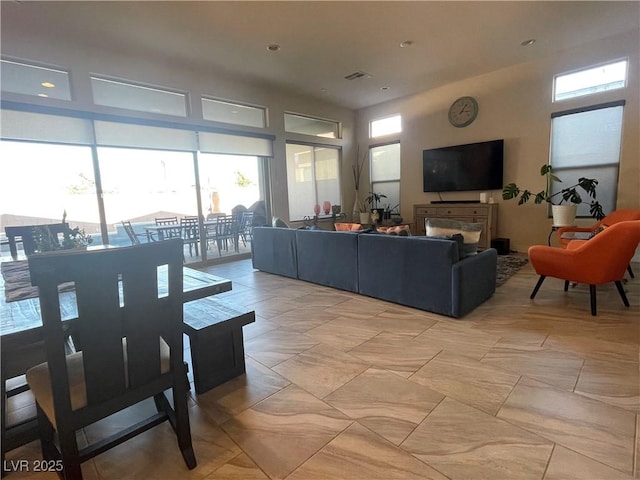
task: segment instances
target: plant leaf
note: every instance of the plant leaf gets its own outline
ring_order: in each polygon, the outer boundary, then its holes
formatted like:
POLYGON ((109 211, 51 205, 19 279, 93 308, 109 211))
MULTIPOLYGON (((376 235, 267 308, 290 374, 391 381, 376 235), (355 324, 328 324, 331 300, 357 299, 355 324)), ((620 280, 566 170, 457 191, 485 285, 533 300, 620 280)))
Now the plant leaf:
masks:
POLYGON ((509 183, 503 188, 502 197, 505 200, 512 199, 516 197, 517 197, 520 192, 520 191, 516 184, 514 183, 509 183))

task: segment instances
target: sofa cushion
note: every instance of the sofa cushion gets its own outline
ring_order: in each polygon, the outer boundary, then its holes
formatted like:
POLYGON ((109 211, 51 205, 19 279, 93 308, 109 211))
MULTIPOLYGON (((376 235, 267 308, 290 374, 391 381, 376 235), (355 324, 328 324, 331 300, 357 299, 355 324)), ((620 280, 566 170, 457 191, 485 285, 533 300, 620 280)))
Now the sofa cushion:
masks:
POLYGON ((264 227, 254 227, 251 244, 252 252, 252 260, 253 268, 267 272, 281 275, 293 278, 297 278, 297 259, 295 229, 264 227))
POLYGON ((358 292, 358 242, 359 231, 347 232, 342 232, 319 230, 296 230, 298 279, 353 292, 358 292))
POLYGON ((388 235, 359 235, 358 243, 359 292, 364 295, 445 315, 452 315, 452 266, 458 259, 457 245, 452 240, 434 239, 418 236, 404 238, 388 235))
POLYGON ((432 236, 428 237, 430 238, 437 239, 441 239, 448 240, 456 242, 458 253, 458 259, 461 259, 465 257, 465 253, 464 238, 462 234, 458 233, 452 235, 432 236))
POLYGON ((482 233, 483 223, 472 223, 449 219, 437 218, 428 218, 425 220, 426 226, 426 235, 429 237, 438 237, 458 234, 462 235, 464 239, 463 244, 463 254, 461 258, 476 254, 481 233, 482 233))

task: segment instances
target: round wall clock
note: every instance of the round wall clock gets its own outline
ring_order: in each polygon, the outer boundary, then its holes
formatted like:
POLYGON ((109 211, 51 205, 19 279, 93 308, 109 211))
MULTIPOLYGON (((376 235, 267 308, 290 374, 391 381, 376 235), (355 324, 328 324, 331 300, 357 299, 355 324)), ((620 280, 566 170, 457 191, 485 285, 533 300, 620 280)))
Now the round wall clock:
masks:
POLYGON ((453 102, 449 110, 448 117, 451 124, 456 127, 461 128, 470 125, 476 118, 478 114, 478 103, 475 98, 469 96, 465 96, 459 98, 453 102))

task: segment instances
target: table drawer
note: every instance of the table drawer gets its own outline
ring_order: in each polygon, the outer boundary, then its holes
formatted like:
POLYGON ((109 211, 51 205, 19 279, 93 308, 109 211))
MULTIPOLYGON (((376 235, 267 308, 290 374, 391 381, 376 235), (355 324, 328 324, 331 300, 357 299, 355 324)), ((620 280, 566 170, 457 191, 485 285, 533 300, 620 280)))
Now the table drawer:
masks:
POLYGON ((486 209, 481 208, 467 207, 441 207, 437 209, 436 215, 441 216, 460 216, 469 217, 479 215, 484 216, 488 215, 486 209))
POLYGON ((433 207, 416 207, 415 211, 416 215, 435 215, 437 212, 437 208, 433 207))

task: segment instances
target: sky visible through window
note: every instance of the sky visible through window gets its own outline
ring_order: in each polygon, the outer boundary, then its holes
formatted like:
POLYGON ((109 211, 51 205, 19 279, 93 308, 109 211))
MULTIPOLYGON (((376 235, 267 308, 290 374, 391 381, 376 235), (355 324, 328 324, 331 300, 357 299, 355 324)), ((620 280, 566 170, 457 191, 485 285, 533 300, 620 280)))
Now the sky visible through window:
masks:
POLYGON ((555 76, 554 85, 554 101, 562 100, 604 91, 626 87, 627 68, 628 60, 622 60, 617 62, 599 66, 567 74, 555 76))

